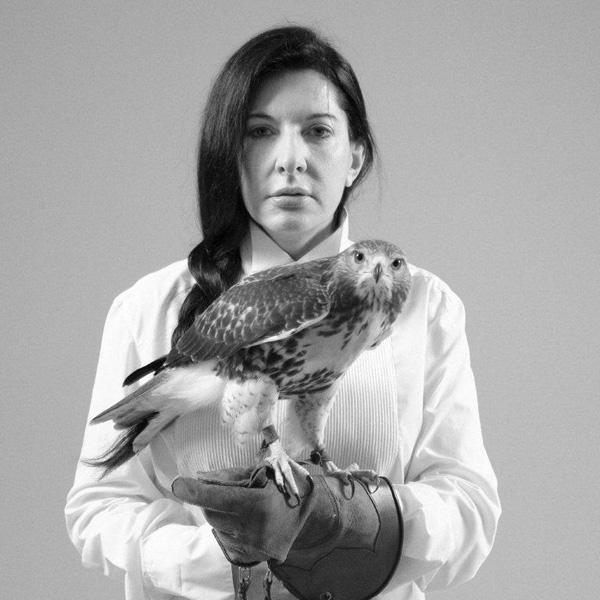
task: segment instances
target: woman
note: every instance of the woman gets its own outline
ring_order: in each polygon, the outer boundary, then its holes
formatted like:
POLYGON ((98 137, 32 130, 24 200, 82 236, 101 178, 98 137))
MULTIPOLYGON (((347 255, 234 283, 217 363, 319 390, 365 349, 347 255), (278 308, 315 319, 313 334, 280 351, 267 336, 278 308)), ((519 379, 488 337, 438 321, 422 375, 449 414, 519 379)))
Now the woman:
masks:
MULTIPOLYGON (((188 258, 142 279, 115 300, 107 319, 89 416, 94 416, 122 397, 121 382, 131 371, 165 354, 209 303, 243 276, 272 266, 336 254, 349 246, 345 200, 372 167, 375 149, 359 85, 349 64, 327 43, 310 30, 296 26, 266 31, 243 45, 224 66, 208 99, 201 136, 198 164, 199 204, 204 238, 188 258)), ((475 391, 464 330, 464 308, 455 294, 435 276, 411 265, 412 290, 391 336, 375 350, 363 354, 348 372, 328 421, 329 452, 343 465, 355 462, 392 480, 405 523, 401 562, 380 598, 423 598, 422 591, 440 589, 471 579, 491 549, 500 511, 495 478, 483 446, 475 391)), ((218 407, 208 407, 178 419, 138 455, 100 481, 96 471, 80 463, 66 507, 68 531, 86 566, 102 568, 106 574, 125 572, 127 599, 231 598, 231 570, 200 510, 173 497, 170 485, 175 476, 254 463, 255 448, 237 449, 219 423, 218 407)), ((86 429, 81 457, 96 457, 115 440, 112 426, 104 424, 86 429)), ((278 429, 284 429, 285 401, 277 404, 278 429)), ((280 588, 273 597, 292 597, 280 588)))

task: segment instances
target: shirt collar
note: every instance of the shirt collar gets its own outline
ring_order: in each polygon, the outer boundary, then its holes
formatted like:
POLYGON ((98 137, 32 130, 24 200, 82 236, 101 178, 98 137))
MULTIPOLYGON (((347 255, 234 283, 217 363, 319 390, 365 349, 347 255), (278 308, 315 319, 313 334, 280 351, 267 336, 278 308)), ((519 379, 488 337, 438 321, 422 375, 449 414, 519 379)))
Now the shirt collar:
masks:
MULTIPOLYGON (((247 275, 272 267, 288 264, 295 262, 292 257, 273 241, 254 221, 250 220, 249 232, 240 246, 243 272, 247 275)), ((300 258, 297 262, 301 263, 316 259, 337 255, 352 244, 348 237, 349 229, 347 210, 343 210, 341 225, 327 238, 300 258)))

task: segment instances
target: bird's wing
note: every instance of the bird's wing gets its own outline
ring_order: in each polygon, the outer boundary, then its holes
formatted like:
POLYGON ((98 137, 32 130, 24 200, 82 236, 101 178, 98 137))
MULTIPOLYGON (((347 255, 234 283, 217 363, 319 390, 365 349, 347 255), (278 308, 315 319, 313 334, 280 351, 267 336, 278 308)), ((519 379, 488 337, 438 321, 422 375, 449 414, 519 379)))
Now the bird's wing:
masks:
POLYGON ((296 265, 271 269, 252 275, 229 289, 209 306, 206 311, 197 317, 195 323, 182 337, 176 347, 177 351, 195 361, 201 361, 216 357, 229 357, 242 348, 286 337, 323 319, 330 311, 330 302, 325 285, 321 281, 321 268, 305 265, 296 265))

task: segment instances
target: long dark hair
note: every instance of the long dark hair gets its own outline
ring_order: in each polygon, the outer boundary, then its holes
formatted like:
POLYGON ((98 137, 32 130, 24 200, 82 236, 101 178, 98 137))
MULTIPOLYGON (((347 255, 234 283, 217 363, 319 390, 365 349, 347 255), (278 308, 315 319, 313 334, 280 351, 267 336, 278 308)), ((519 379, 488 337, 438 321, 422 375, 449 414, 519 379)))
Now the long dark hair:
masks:
POLYGON ((222 68, 214 83, 206 104, 200 136, 197 170, 198 184, 198 205, 203 239, 191 252, 188 258, 189 269, 196 282, 184 301, 179 314, 179 321, 172 338, 173 345, 207 306, 241 277, 240 244, 247 233, 250 218, 242 200, 238 163, 243 148, 247 113, 254 94, 266 77, 274 73, 295 69, 314 69, 328 79, 337 88, 339 105, 347 114, 350 138, 364 143, 365 155, 362 169, 352 186, 345 189, 335 217, 334 225, 338 225, 343 208, 351 191, 370 171, 375 157, 376 147, 368 121, 363 97, 357 78, 350 64, 324 39, 311 29, 297 26, 288 26, 265 31, 252 38, 236 51, 222 68))

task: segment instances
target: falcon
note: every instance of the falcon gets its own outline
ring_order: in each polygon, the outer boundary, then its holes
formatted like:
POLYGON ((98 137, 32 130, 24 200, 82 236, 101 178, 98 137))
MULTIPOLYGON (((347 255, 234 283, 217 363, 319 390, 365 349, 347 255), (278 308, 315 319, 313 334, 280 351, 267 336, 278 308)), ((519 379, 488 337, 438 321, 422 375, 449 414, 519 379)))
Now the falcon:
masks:
POLYGON ((86 463, 105 469, 103 476, 128 460, 146 446, 164 428, 181 415, 213 402, 220 402, 222 422, 231 428, 237 441, 241 444, 261 433, 263 458, 273 468, 277 485, 285 492, 287 484, 297 496, 293 470, 308 477, 308 471, 291 459, 283 447, 273 424, 274 406, 279 398, 290 401, 292 438, 298 447, 312 447, 311 460, 322 467, 326 475, 337 477, 347 483, 355 476, 368 478, 376 474, 353 465, 347 469, 339 469, 325 450, 324 430, 342 376, 363 350, 376 347, 387 337, 409 293, 411 281, 404 253, 394 244, 377 240, 366 240, 355 244, 336 256, 272 268, 248 276, 227 290, 201 313, 168 354, 139 369, 126 378, 124 385, 129 385, 154 371, 154 377, 111 407, 92 419, 91 424, 113 420, 116 429, 126 430, 104 454, 86 463))

